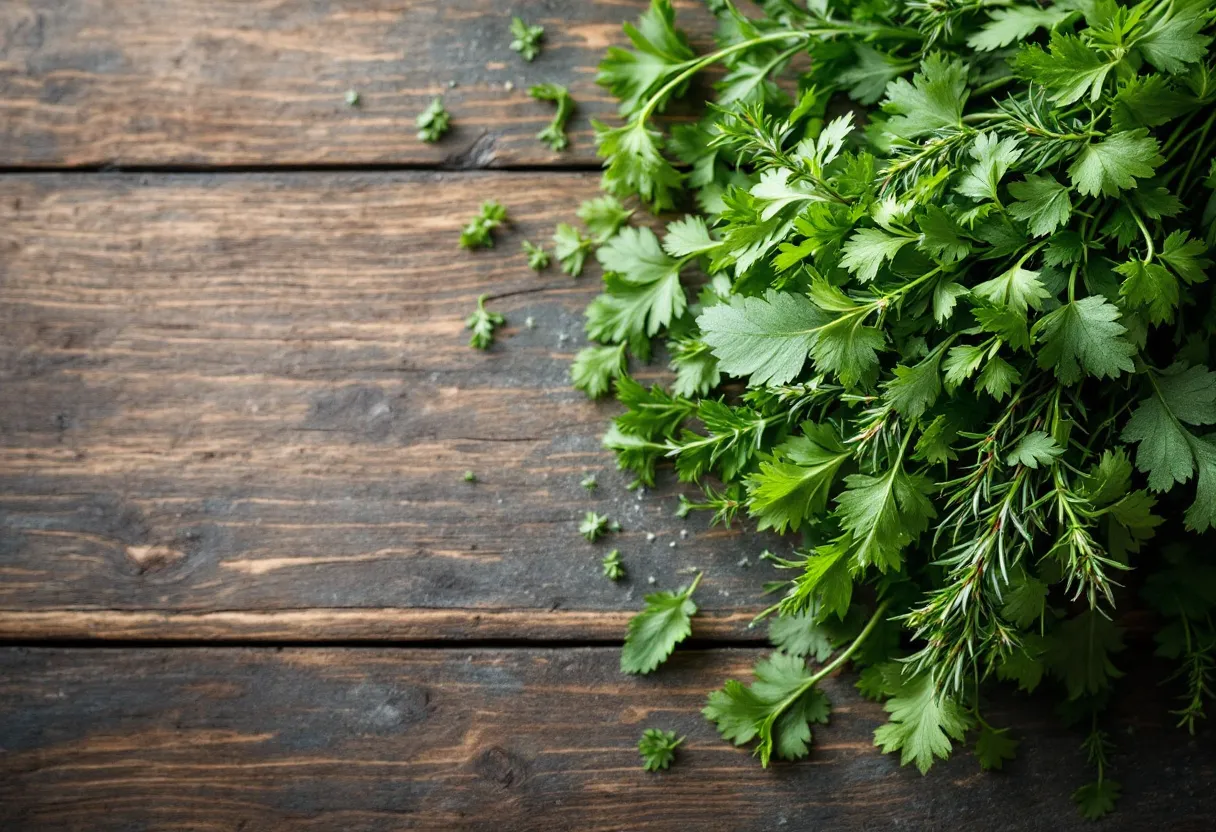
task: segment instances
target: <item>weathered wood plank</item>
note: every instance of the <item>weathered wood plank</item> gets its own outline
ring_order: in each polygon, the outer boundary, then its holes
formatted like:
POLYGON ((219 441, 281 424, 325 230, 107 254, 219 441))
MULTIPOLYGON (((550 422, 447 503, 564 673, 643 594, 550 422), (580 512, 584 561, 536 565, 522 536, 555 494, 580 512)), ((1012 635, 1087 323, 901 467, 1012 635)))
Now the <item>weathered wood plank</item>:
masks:
POLYGON ((1216 804, 1216 767, 1209 732, 1191 740, 1161 720, 1163 694, 1153 681, 1116 717, 1118 751, 1113 762, 1126 794, 1117 814, 1095 826, 1080 820, 1067 795, 1087 777, 1075 733, 1057 729, 1042 702, 998 701, 987 710, 990 720, 1024 726, 1019 756, 1004 774, 982 774, 969 752, 962 752, 924 778, 871 747, 872 730, 883 720, 880 706, 859 699, 847 676, 827 682, 836 718, 818 731, 810 759, 765 770, 746 751, 724 745, 698 713, 707 689, 748 672, 757 650, 681 652, 653 678, 628 678, 617 673, 617 650, 605 648, 549 650, 235 649, 7 650, 0 652, 0 823, 7 832, 23 830, 352 830, 443 829, 615 830, 930 829, 1075 830, 1207 830, 1216 804), (634 745, 645 727, 663 727, 689 736, 673 769, 660 775, 642 772, 634 745))
MULTIPOLYGON (((64 609, 46 611, 0 610, 0 639, 15 642, 82 639, 183 641, 366 642, 426 642, 439 640, 544 642, 552 640, 621 642, 633 610, 584 610, 490 609, 477 606, 423 609, 394 608, 376 609, 328 608, 271 611, 253 610, 204 612, 64 609)), ((746 629, 755 616, 753 611, 708 610, 698 614, 693 640, 728 640, 732 642, 763 642, 766 638, 766 628, 746 629)))
MULTIPOLYGON (((648 1, 576 2, 517 0, 508 6, 488 0, 174 0, 14 0, 0 4, 0 145, 6 166, 168 165, 436 164, 463 167, 594 164, 591 118, 612 116, 615 105, 594 82, 595 66, 607 45, 625 41, 619 24, 637 17, 648 1), (528 98, 529 85, 550 81, 568 86, 579 104, 568 151, 554 153, 534 137, 551 118, 551 105, 528 98), (414 117, 440 93, 453 117, 453 130, 437 145, 416 140, 414 117), (511 12, 546 27, 545 51, 531 64, 509 49, 511 12), (361 106, 346 106, 343 93, 358 90, 361 106)), ((713 21, 699 1, 678 2, 682 22, 700 44, 708 41, 713 21)))
POLYGON ((623 617, 560 614, 637 609, 653 575, 659 586, 675 587, 695 565, 710 572, 697 598, 708 613, 700 635, 741 634, 769 569, 754 561, 776 538, 708 528, 704 518, 675 519, 673 497, 637 499, 597 440, 615 405, 590 403, 567 383, 568 362, 583 341, 581 312, 599 286, 595 267, 575 282, 553 268, 539 275, 528 269, 518 241, 543 239, 597 188, 595 174, 501 174, 23 175, 0 178, 0 634, 6 637, 414 638, 482 637, 607 638, 619 635, 623 617), (513 224, 491 251, 461 252, 456 243, 460 226, 492 194, 509 207, 513 224), (488 354, 469 348, 463 320, 483 292, 510 323, 488 354), (576 533, 583 512, 593 509, 621 520, 625 532, 592 546, 576 533), (599 558, 619 546, 631 579, 615 584, 599 576, 599 558), (578 484, 587 472, 598 472, 602 486, 590 493, 578 484))

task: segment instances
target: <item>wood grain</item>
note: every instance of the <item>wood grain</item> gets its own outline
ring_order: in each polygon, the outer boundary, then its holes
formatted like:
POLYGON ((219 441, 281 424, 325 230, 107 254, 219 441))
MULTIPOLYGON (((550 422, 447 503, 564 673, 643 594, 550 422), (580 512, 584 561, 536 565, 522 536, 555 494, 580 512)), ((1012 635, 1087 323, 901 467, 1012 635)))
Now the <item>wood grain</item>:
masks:
MULTIPOLYGON (((569 1, 516 0, 508 5, 488 0, 160 0, 15 0, 0 4, 0 144, 4 166, 217 166, 417 164, 472 168, 530 165, 596 165, 590 119, 613 117, 616 106, 594 82, 595 68, 607 45, 625 42, 620 23, 637 18, 648 0, 569 1), (527 87, 544 81, 567 85, 578 103, 569 150, 555 154, 534 137, 551 119, 552 105, 530 99, 527 87), (428 145, 416 139, 414 118, 438 94, 444 95, 454 128, 440 143, 428 145), (511 12, 545 26, 544 51, 529 64, 509 49, 511 12), (360 92, 360 107, 346 106, 343 95, 349 88, 360 92)), ((698 44, 708 43, 713 20, 697 0, 677 2, 681 21, 698 44)))
POLYGON ((621 677, 615 650, 207 649, 6 650, 0 653, 0 823, 7 832, 22 830, 437 830, 736 830, 989 829, 1014 830, 1207 830, 1216 804, 1216 769, 1209 731, 1191 740, 1161 720, 1164 693, 1151 683, 1111 716, 1119 729, 1114 771, 1126 794, 1117 814, 1094 826, 1080 819, 1067 795, 1086 778, 1077 734, 1057 728, 1043 703, 1009 699, 990 704, 989 719, 1020 726, 1021 754, 1004 773, 983 774, 965 749, 924 778, 871 747, 872 730, 884 720, 880 706, 859 699, 847 675, 827 682, 836 718, 820 730, 810 759, 765 770, 746 751, 725 745, 698 713, 707 691, 729 677, 746 677, 758 651, 740 649, 682 652, 652 678, 621 677), (635 743, 646 726, 674 730, 688 737, 671 771, 649 775, 640 769, 635 743))
POLYGON ((644 496, 630 492, 598 439, 616 405, 590 403, 568 384, 568 363, 583 342, 581 313, 600 283, 593 267, 580 279, 528 270, 518 242, 543 239, 597 188, 594 174, 402 174, 248 175, 20 175, 0 178, 0 561, 0 634, 7 637, 124 638, 359 638, 603 638, 620 633, 621 615, 598 620, 586 612, 636 610, 649 586, 676 587, 698 566, 709 573, 697 597, 707 613, 705 634, 757 637, 744 627, 772 570, 756 561, 761 549, 792 546, 771 536, 707 528, 705 517, 675 518, 672 490, 644 496), (458 229, 490 194, 507 204, 513 222, 494 249, 469 253, 457 249, 458 229), (488 354, 469 348, 462 322, 482 292, 509 322, 488 354), (577 523, 588 509, 620 519, 625 531, 593 546, 577 535, 577 523), (599 559, 618 546, 631 578, 616 585, 599 575, 599 559), (602 484, 592 493, 578 485, 592 471, 602 484))
MULTIPOLYGON (((578 610, 494 609, 475 606, 425 609, 395 608, 374 609, 330 608, 271 611, 255 610, 195 612, 181 610, 149 611, 62 609, 46 611, 0 610, 0 639, 12 642, 99 640, 190 642, 203 641, 306 643, 361 642, 428 642, 437 641, 537 643, 556 641, 619 643, 635 610, 578 610)), ((698 614, 690 644, 727 640, 733 643, 767 643, 767 628, 748 628, 755 611, 710 610, 698 614)))

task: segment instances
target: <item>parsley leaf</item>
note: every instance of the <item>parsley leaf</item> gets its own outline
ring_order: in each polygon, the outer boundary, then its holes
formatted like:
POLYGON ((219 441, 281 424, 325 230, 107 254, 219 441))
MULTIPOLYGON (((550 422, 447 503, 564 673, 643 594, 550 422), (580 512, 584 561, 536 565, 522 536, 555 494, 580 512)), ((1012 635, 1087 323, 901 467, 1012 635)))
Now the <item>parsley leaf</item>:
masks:
POLYGON ((628 276, 630 281, 638 283, 650 283, 665 280, 678 273, 682 263, 665 252, 653 231, 648 228, 627 227, 622 229, 597 251, 597 258, 605 270, 628 276))
POLYGON ((646 729, 638 742, 638 750, 644 761, 644 771, 655 771, 667 769, 674 760, 676 748, 684 741, 684 737, 677 738, 675 732, 656 729, 646 729))
POLYGON ((1072 798, 1078 807, 1083 817, 1091 821, 1100 819, 1107 814, 1114 811, 1115 805, 1121 795, 1121 784, 1116 781, 1108 779, 1104 779, 1085 784, 1073 792, 1072 798))
POLYGON ((608 391, 612 381, 624 374, 626 367, 625 343, 616 346, 586 347, 578 353, 571 367, 571 381, 574 386, 584 392, 591 398, 598 398, 608 391))
POLYGON ((633 211, 625 208, 618 200, 611 196, 601 196, 582 202, 576 214, 586 225, 596 243, 601 245, 617 233, 633 215, 633 211))
POLYGON ((884 707, 890 715, 889 722, 875 730, 875 744, 887 753, 900 751, 902 766, 913 762, 923 775, 931 768, 936 758, 947 759, 952 749, 952 740, 962 740, 971 723, 969 716, 955 701, 939 691, 930 674, 924 673, 908 676, 903 673, 899 664, 887 665, 884 671, 884 681, 891 695, 884 707))
POLYGON ((460 247, 467 249, 493 247, 494 241, 491 232, 507 220, 507 212, 504 206, 493 200, 487 200, 481 204, 479 214, 470 220, 462 230, 460 237, 460 247))
POLYGON ((1136 259, 1116 266, 1115 271, 1125 278, 1120 288, 1120 295, 1130 307, 1146 307, 1150 322, 1161 323, 1171 320, 1179 300, 1179 287, 1177 279, 1164 266, 1136 259))
POLYGON ((1053 32, 1050 40, 1049 53, 1035 44, 1018 53, 1014 62, 1015 69, 1025 79, 1040 84, 1050 92, 1052 99, 1062 105, 1069 105, 1087 96, 1091 102, 1097 102, 1102 95, 1106 79, 1119 62, 1117 57, 1105 55, 1087 44, 1079 37, 1057 31, 1053 32))
POLYGON ((601 562, 602 572, 604 576, 613 581, 617 581, 621 579, 625 576, 625 570, 623 565, 620 560, 620 550, 614 549, 604 556, 601 562))
POLYGON ((1185 483, 1198 471, 1199 476, 1196 500, 1186 515, 1187 526, 1200 532, 1216 524, 1216 502, 1211 498, 1216 491, 1216 443, 1209 438, 1196 436, 1187 426, 1203 426, 1216 424, 1216 374, 1203 366, 1190 366, 1178 363, 1159 376, 1151 376, 1153 394, 1142 401, 1132 414, 1121 435, 1124 441, 1140 443, 1135 457, 1137 468, 1149 474, 1149 487, 1157 492, 1167 490, 1177 483, 1185 483))
POLYGON ((854 56, 857 61, 850 67, 838 73, 836 77, 839 83, 848 89, 850 97, 863 104, 873 104, 883 97, 887 87, 893 80, 914 65, 870 47, 862 43, 853 45, 854 56))
POLYGON ((1155 170, 1164 160, 1160 154, 1158 142, 1142 128, 1113 134, 1097 142, 1087 144, 1068 171, 1073 187, 1083 195, 1117 196, 1124 190, 1136 187, 1136 180, 1153 176, 1155 170))
POLYGON ((884 398, 893 408, 908 419, 916 420, 935 403, 941 392, 942 386, 940 366, 944 348, 948 342, 943 343, 920 362, 910 367, 900 364, 893 369, 893 378, 884 383, 884 398))
POLYGON ((510 49, 517 52, 526 61, 531 62, 540 52, 539 44, 544 34, 544 27, 537 25, 529 25, 519 17, 515 15, 512 19, 510 26, 510 33, 513 38, 510 44, 510 49))
POLYGON ((651 672, 667 659, 677 644, 687 638, 691 631, 690 619, 698 610, 691 597, 702 577, 699 573, 688 587, 679 589, 675 593, 664 591, 645 596, 646 608, 630 620, 624 645, 622 649, 620 665, 623 673, 646 674, 651 672))
POLYGON ((815 341, 816 333, 831 321, 831 317, 804 296, 770 290, 762 298, 732 297, 730 302, 706 308, 696 320, 704 339, 713 351, 723 372, 740 377, 749 376, 752 386, 784 384, 798 376, 815 341))
POLYGON ((1049 435, 1043 431, 1032 431, 1023 436, 1008 456, 1006 461, 1008 465, 1020 464, 1032 469, 1038 469, 1040 465, 1050 466, 1055 458, 1059 457, 1065 450, 1049 435))
POLYGON ((1175 230, 1168 236, 1158 257, 1189 285, 1207 281, 1205 270, 1212 266, 1212 260, 1201 256, 1207 252, 1207 247, 1202 240, 1191 240, 1185 231, 1175 230))
POLYGON ((712 692, 702 712, 706 718, 715 723, 722 737, 740 746, 755 739, 759 740, 756 751, 763 766, 767 766, 773 755, 786 760, 800 759, 808 754, 812 737, 811 723, 827 723, 830 711, 828 698, 813 684, 817 676, 808 673, 803 659, 779 651, 758 662, 753 671, 756 680, 748 687, 735 680, 728 680, 721 690, 712 692))
POLYGON ((1137 47, 1147 60, 1161 70, 1171 73, 1180 73, 1186 70, 1187 65, 1201 61, 1207 54, 1212 38, 1201 33, 1211 18, 1211 6, 1203 0, 1177 0, 1171 3, 1158 6, 1148 17, 1146 30, 1136 42, 1137 47))
POLYGON ((883 263, 892 259, 903 247, 912 242, 915 238, 908 236, 897 236, 880 229, 873 228, 859 230, 853 234, 843 248, 844 256, 841 261, 841 265, 854 273, 860 282, 867 283, 875 279, 883 263))
POLYGON ((757 529, 773 528, 780 533, 788 530, 797 531, 806 519, 823 512, 837 471, 851 455, 851 451, 844 446, 831 426, 807 422, 802 425, 803 436, 791 438, 774 448, 770 457, 761 462, 756 472, 745 479, 749 500, 749 513, 757 519, 757 529))
POLYGON ((417 137, 420 141, 431 143, 436 142, 448 131, 450 124, 450 116, 444 107, 442 97, 435 97, 425 110, 416 117, 416 124, 418 128, 417 137))
POLYGON ((1051 296, 1039 278, 1039 272, 1024 269, 1018 264, 995 277, 972 288, 974 294, 994 304, 1014 310, 1024 319, 1030 308, 1043 309, 1043 302, 1051 296))
POLYGON ((526 239, 521 242, 521 249, 527 257, 529 267, 536 271, 541 271, 547 268, 550 263, 550 257, 543 247, 535 245, 526 239))
POLYGON ((962 111, 967 99, 967 66, 960 61, 951 60, 938 52, 922 60, 921 71, 915 74, 911 82, 901 78, 892 81, 887 87, 883 110, 893 116, 887 123, 887 129, 893 134, 905 139, 911 139, 940 129, 961 126, 962 111))
POLYGON ((671 357, 670 368, 676 372, 676 378, 671 387, 673 393, 678 396, 688 397, 705 395, 718 386, 721 380, 721 375, 719 365, 708 344, 702 341, 682 339, 668 342, 667 346, 671 357))
POLYGON ((1053 369, 1058 379, 1065 384, 1075 384, 1086 374, 1099 378, 1116 377, 1123 372, 1131 372, 1135 369, 1130 357, 1135 354, 1135 347, 1123 337, 1126 330, 1118 321, 1119 311, 1102 296, 1090 296, 1064 305, 1041 318, 1032 329, 1032 334, 1041 345, 1037 362, 1042 369, 1053 369))
POLYGON ((578 277, 582 272, 587 256, 592 250, 593 242, 590 238, 584 235, 573 226, 566 223, 559 223, 556 227, 553 237, 554 251, 563 272, 573 277, 578 277))
POLYGON ((1001 770, 1005 761, 1014 759, 1019 742, 1008 735, 1008 729, 994 729, 984 724, 981 729, 975 745, 975 751, 976 757, 982 769, 986 770, 1001 770))
POLYGON ((716 249, 722 244, 712 236, 704 220, 696 216, 689 216, 668 225, 666 235, 663 241, 663 249, 672 257, 685 257, 704 254, 716 249))
POLYGON ((608 160, 602 179, 603 188, 611 194, 622 198, 637 194, 657 212, 673 208, 675 192, 681 187, 683 176, 662 154, 660 136, 640 121, 631 122, 619 128, 612 128, 593 120, 592 124, 596 131, 597 153, 608 160))
POLYGON ((1041 176, 1028 174, 1023 182, 1010 183, 1009 191, 1016 201, 1009 206, 1010 215, 1027 222, 1034 237, 1052 234, 1057 228, 1067 225, 1073 207, 1067 189, 1049 174, 1041 176))
POLYGON ((1140 127, 1157 127, 1189 111, 1194 106, 1194 99, 1174 88, 1166 77, 1156 74, 1135 76, 1122 82, 1113 99, 1112 126, 1117 132, 1140 127))
POLYGON ((936 515, 936 510, 926 496, 932 489, 930 481, 925 476, 907 473, 901 464, 894 464, 880 475, 852 474, 845 478, 846 489, 836 498, 840 522, 843 529, 851 534, 851 544, 858 564, 875 566, 881 571, 900 568, 902 550, 927 527, 929 520, 936 515))
POLYGON ((554 152, 564 150, 569 145, 565 130, 567 123, 574 110, 574 101, 566 87, 551 83, 530 86, 529 94, 533 99, 556 102, 557 109, 550 123, 537 134, 537 138, 548 145, 554 152))
POLYGON ((967 42, 969 46, 980 51, 993 51, 1026 39, 1040 28, 1052 28, 1073 13, 1068 5, 1043 9, 1037 5, 1021 6, 1016 5, 1008 8, 999 8, 991 12, 989 21, 968 37, 967 42))
POLYGON ((825 661, 832 653, 832 640, 824 628, 816 622, 814 612, 806 612, 776 617, 769 622, 769 638, 782 653, 798 657, 809 657, 819 662, 825 661))
POLYGON ((664 252, 655 234, 648 228, 625 227, 597 251, 597 258, 606 271, 604 282, 606 292, 595 299, 587 310, 587 329, 592 338, 603 341, 620 342, 635 336, 653 335, 682 315, 687 307, 687 299, 679 277, 685 261, 672 258, 664 252))
POLYGON ((630 116, 641 107, 645 96, 694 56, 683 33, 674 26, 675 13, 670 0, 651 0, 650 9, 640 17, 637 27, 626 23, 623 29, 636 49, 631 51, 611 46, 600 64, 596 81, 620 100, 620 112, 622 116, 630 116))
POLYGON ((493 342, 495 329, 505 324, 505 319, 501 314, 487 310, 484 305, 489 295, 483 295, 478 298, 476 310, 466 319, 466 328, 473 330, 469 343, 472 347, 484 350, 488 349, 493 342))
POLYGON ((998 186, 1008 171, 1022 156, 1017 140, 1012 137, 1002 138, 994 133, 981 133, 968 152, 976 161, 967 171, 960 181, 957 187, 958 192, 976 201, 999 201, 998 186))
POLYGON ((587 511, 579 526, 579 533, 583 536, 590 542, 594 542, 604 535, 609 529, 609 518, 594 511, 587 511))
POLYGON ((1084 696, 1102 693, 1109 685, 1109 680, 1123 675, 1112 662, 1111 655, 1123 651, 1122 630, 1099 611, 1088 610, 1065 621, 1059 626, 1046 657, 1047 664, 1054 674, 1064 682, 1070 699, 1075 700, 1084 696))

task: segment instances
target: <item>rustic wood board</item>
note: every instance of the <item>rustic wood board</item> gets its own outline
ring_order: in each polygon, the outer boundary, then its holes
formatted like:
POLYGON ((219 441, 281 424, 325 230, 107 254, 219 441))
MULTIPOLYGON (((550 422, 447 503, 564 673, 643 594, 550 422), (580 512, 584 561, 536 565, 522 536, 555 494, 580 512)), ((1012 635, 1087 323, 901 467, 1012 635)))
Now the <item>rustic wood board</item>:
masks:
POLYGON ((788 552, 792 542, 708 526, 706 517, 675 518, 673 489, 639 499, 598 440, 616 404, 589 402, 568 383, 568 362, 583 343, 581 310, 599 289, 596 266, 575 281, 553 268, 538 275, 527 267, 519 240, 542 240, 596 189, 596 175, 380 173, 247 175, 43 174, 0 177, 0 637, 339 639, 539 638, 619 639, 627 615, 650 587, 685 584, 694 565, 709 573, 697 597, 707 613, 696 635, 759 638, 745 624, 764 604, 759 587, 776 572, 756 559, 763 547, 788 552), (493 251, 458 250, 458 229, 490 194, 507 204, 513 223, 493 251), (469 348, 463 321, 483 292, 510 323, 489 353, 469 348), (587 509, 620 519, 625 531, 593 546, 577 535, 577 524, 587 509), (618 546, 631 578, 614 584, 599 575, 599 559, 618 546), (578 486, 590 471, 602 482, 593 493, 578 486))
MULTIPOLYGON (((463 168, 539 165, 575 166, 596 164, 591 118, 613 118, 616 104, 594 82, 596 66, 608 44, 625 42, 620 25, 646 9, 649 0, 572 1, 516 0, 507 6, 490 0, 154 0, 26 0, 0 4, 0 143, 5 167, 99 166, 436 165, 463 168), (578 104, 569 149, 556 154, 534 137, 551 119, 552 105, 530 99, 527 87, 545 81, 567 85, 578 104), (426 144, 415 138, 415 118, 438 93, 444 95, 454 128, 440 143, 426 144), (509 49, 510 12, 546 27, 544 51, 530 64, 509 49), (343 95, 349 88, 360 92, 360 107, 346 106, 343 95)), ((681 23, 699 45, 709 42, 713 19, 698 0, 677 2, 681 23)))
POLYGON ((707 689, 748 672, 758 650, 682 651, 654 677, 639 679, 619 675, 615 649, 199 649, 6 649, 0 654, 0 825, 8 832, 23 830, 431 830, 740 830, 985 829, 1018 830, 1207 830, 1216 807, 1216 771, 1210 731, 1191 740, 1161 720, 1164 702, 1152 683, 1111 719, 1118 726, 1115 765, 1126 794, 1118 812, 1098 825, 1081 820, 1067 796, 1086 776, 1076 734, 1055 727, 1044 704, 1002 699, 987 711, 998 724, 1014 720, 1025 730, 1019 756, 1005 773, 982 774, 970 753, 963 751, 924 777, 871 747, 872 730, 882 722, 882 708, 857 696, 848 675, 827 681, 836 719, 820 730, 810 759, 763 770, 747 751, 725 745, 698 713, 707 689), (663 727, 688 736, 675 767, 664 773, 643 773, 634 745, 645 727, 663 727))

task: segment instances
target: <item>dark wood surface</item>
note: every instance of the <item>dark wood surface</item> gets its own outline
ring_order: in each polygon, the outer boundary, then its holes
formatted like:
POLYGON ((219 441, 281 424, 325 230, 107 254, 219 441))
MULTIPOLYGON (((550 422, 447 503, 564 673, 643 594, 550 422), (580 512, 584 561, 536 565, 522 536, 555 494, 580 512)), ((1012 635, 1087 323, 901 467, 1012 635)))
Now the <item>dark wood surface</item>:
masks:
POLYGON ((10 649, 0 653, 0 722, 5 728, 0 764, 0 821, 5 829, 132 830, 604 830, 780 830, 901 829, 1084 830, 1210 830, 1216 795, 1210 733, 1188 742, 1161 720, 1161 707, 1119 713, 1117 775, 1128 794, 1120 811, 1099 825, 1080 820, 1066 795, 1085 778, 1075 733, 1058 730, 1043 703, 1010 700, 989 709, 990 720, 1017 720, 1024 730, 1022 752, 1006 773, 982 774, 966 750, 924 777, 873 750, 870 735, 883 718, 881 707, 858 697, 847 676, 828 681, 835 718, 820 729, 811 759, 763 770, 747 751, 726 746, 698 715, 708 685, 746 673, 760 651, 737 649, 682 652, 651 679, 622 678, 613 648, 519 649, 10 649), (634 743, 645 727, 660 727, 688 735, 673 769, 656 775, 642 772, 634 743))
MULTIPOLYGON (((0 5, 0 166, 160 166, 426 164, 461 168, 596 164, 590 119, 611 117, 616 105, 594 82, 596 65, 607 45, 622 40, 620 23, 636 18, 650 0, 324 0, 9 0, 0 5), (534 137, 552 117, 552 105, 529 98, 527 87, 544 81, 567 85, 578 104, 569 149, 556 154, 534 137), (452 116, 452 131, 438 144, 416 140, 415 116, 441 93, 452 116), (512 13, 545 27, 544 51, 531 64, 509 49, 512 13), (359 91, 362 104, 350 108, 343 100, 347 89, 359 91)), ((697 42, 708 42, 713 20, 698 0, 679 0, 680 20, 697 42)))
MULTIPOLYGON (((1046 703, 1010 698, 992 704, 993 718, 1022 725, 1023 753, 1007 774, 981 775, 965 750, 925 779, 871 747, 882 709, 857 698, 846 675, 828 685, 837 707, 808 761, 763 771, 747 752, 725 746, 698 714, 706 692, 752 665, 764 633, 747 627, 771 571, 756 555, 793 542, 674 517, 676 485, 636 498, 597 439, 614 408, 568 388, 568 361, 583 343, 581 310, 598 289, 594 265, 581 280, 527 270, 518 242, 545 240, 598 185, 588 117, 610 117, 613 105, 592 82, 598 57, 645 1, 467 0, 16 0, 0 4, 0 736, 0 830, 40 830, 755 829, 1208 829, 1216 797, 1211 731, 1191 739, 1170 726, 1160 667, 1129 673, 1130 693, 1112 719, 1126 798, 1118 813, 1097 827, 1080 822, 1066 795, 1085 777, 1075 733, 1059 729, 1046 703), (646 680, 616 671, 623 625, 648 589, 686 582, 693 567, 705 570, 692 648, 646 680), (533 138, 551 112, 525 94, 539 80, 568 84, 579 103, 571 150, 555 155, 533 138), (460 252, 457 231, 484 197, 506 203, 513 219, 493 251, 460 252), (643 774, 633 745, 653 725, 690 735, 671 773, 643 774), (470 350, 462 322, 482 292, 509 320, 491 352, 470 350), (506 48, 510 13, 547 25, 546 51, 531 65, 506 48), (442 91, 456 128, 436 146, 415 140, 413 116, 442 91), (594 546, 577 536, 577 519, 590 508, 620 519, 624 533, 594 546), (631 577, 616 585, 599 576, 599 556, 618 546, 631 577), (594 471, 602 487, 588 494, 577 483, 594 471), (361 92, 361 107, 342 103, 347 88, 361 92)), ((693 0, 676 4, 696 43, 708 40, 709 18, 693 0)))
POLYGON ((12 637, 249 637, 437 639, 450 637, 619 638, 627 610, 638 606, 652 576, 661 587, 687 582, 693 566, 707 570, 700 635, 740 634, 761 605, 760 583, 775 573, 757 557, 764 547, 790 547, 773 537, 708 527, 704 516, 676 519, 671 493, 633 494, 598 440, 614 407, 590 402, 567 382, 569 361, 583 343, 581 310, 598 289, 596 267, 575 281, 553 268, 539 274, 528 269, 518 241, 545 239, 580 200, 597 193, 594 174, 377 174, 242 175, 20 175, 0 178, 5 273, 0 298, 5 395, 0 405, 0 547, 8 573, 0 589, 0 634, 12 637), (492 251, 460 252, 456 244, 460 227, 489 193, 508 206, 513 223, 492 251), (510 323, 488 354, 469 348, 463 320, 483 292, 510 323), (623 532, 591 545, 576 530, 587 509, 621 521, 623 532), (631 577, 617 584, 600 577, 599 558, 617 546, 631 577), (592 493, 578 485, 589 472, 602 482, 592 493))

